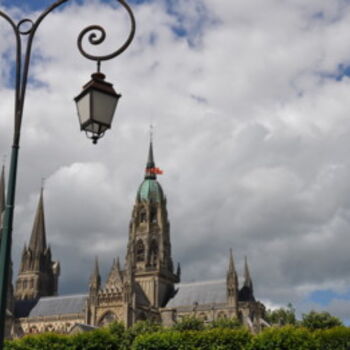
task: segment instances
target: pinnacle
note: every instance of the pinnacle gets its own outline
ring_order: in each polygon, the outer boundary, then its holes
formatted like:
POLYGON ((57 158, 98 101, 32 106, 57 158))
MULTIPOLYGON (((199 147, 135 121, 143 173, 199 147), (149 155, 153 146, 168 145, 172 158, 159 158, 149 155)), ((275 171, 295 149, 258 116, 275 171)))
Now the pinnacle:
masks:
POLYGON ((44 211, 43 192, 43 188, 41 188, 41 190, 38 204, 36 213, 29 245, 29 247, 32 251, 33 252, 37 253, 41 253, 45 251, 47 246, 46 245, 46 237, 45 220, 44 211))

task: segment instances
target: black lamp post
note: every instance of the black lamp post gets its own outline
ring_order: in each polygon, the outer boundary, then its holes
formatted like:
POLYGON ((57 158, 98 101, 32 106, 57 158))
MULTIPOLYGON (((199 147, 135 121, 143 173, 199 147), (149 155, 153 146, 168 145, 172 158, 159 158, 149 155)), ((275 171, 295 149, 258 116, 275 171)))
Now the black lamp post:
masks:
MULTIPOLYGON (((14 131, 9 172, 6 206, 3 227, 1 234, 0 259, 0 350, 4 349, 3 344, 6 316, 6 308, 7 290, 11 252, 12 233, 14 212, 16 183, 20 135, 25 97, 31 56, 33 39, 39 26, 45 17, 55 9, 70 0, 57 0, 33 21, 27 18, 21 20, 17 23, 1 10, 0 16, 8 22, 12 28, 15 36, 16 52, 15 104, 14 119, 14 131), (22 57, 22 39, 26 35, 24 55, 22 57)), ((116 106, 120 96, 114 90, 112 84, 104 82, 104 76, 100 71, 101 62, 114 58, 126 50, 134 38, 135 30, 135 19, 132 11, 125 0, 117 0, 127 12, 131 22, 130 32, 127 39, 120 48, 108 55, 102 56, 92 55, 86 52, 82 45, 83 40, 86 35, 90 44, 95 45, 101 44, 105 40, 106 32, 101 26, 95 25, 89 26, 82 30, 78 37, 78 48, 81 54, 91 60, 97 62, 97 73, 92 74, 92 80, 84 86, 83 92, 75 98, 81 127, 95 143, 110 128, 116 106)))

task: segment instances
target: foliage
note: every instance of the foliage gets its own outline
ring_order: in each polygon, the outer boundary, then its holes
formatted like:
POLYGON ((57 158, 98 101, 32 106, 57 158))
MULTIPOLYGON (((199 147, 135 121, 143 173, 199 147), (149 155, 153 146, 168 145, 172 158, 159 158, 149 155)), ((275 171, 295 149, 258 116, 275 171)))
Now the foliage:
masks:
POLYGON ((236 318, 228 319, 230 318, 220 318, 218 319, 213 321, 208 324, 208 328, 211 329, 211 328, 230 329, 236 329, 242 327, 242 325, 240 321, 236 318))
POLYGON ((36 335, 30 335, 14 341, 6 341, 4 350, 139 350, 350 350, 350 328, 344 327, 334 327, 330 329, 309 330, 305 328, 293 326, 275 327, 268 328, 256 336, 244 328, 230 329, 222 326, 214 328, 207 328, 200 330, 187 330, 163 329, 158 325, 142 321, 127 330, 119 323, 115 323, 105 328, 73 335, 62 335, 51 333, 36 335))
POLYGON ((251 341, 252 336, 250 332, 242 329, 238 330, 222 329, 206 329, 208 330, 196 331, 178 331, 174 330, 166 331, 150 334, 145 334, 137 337, 133 345, 132 350, 203 350, 240 350, 247 349, 251 341))
POLYGON ((266 321, 272 325, 286 326, 284 325, 296 325, 297 321, 295 313, 295 309, 291 303, 289 303, 286 308, 281 308, 273 310, 268 310, 266 314, 266 321))
POLYGON ((178 331, 195 330, 199 331, 204 329, 204 322, 201 320, 193 316, 185 316, 178 322, 173 326, 173 329, 178 331))
MULTIPOLYGON (((99 329, 74 335, 72 337, 73 345, 72 350, 117 350, 121 349, 121 343, 119 338, 114 336, 108 329, 104 328, 103 329, 99 329)), ((63 347, 59 349, 65 350, 65 348, 63 347)), ((71 350, 70 348, 66 348, 67 350, 71 350)))
POLYGON ((125 328, 124 324, 120 322, 114 322, 110 324, 109 324, 107 328, 108 330, 113 336, 118 338, 121 339, 124 337, 126 331, 125 328))
POLYGON ((346 327, 334 327, 334 328, 323 330, 319 330, 314 332, 314 336, 318 344, 318 350, 346 350, 350 349, 350 329, 346 327))
POLYGON ((274 327, 266 329, 255 337, 252 344, 251 350, 317 350, 317 343, 315 339, 311 333, 307 329, 290 326, 284 326, 286 327, 276 328, 274 327))
POLYGON ((43 333, 45 334, 33 335, 29 335, 17 340, 13 341, 7 341, 5 344, 5 350, 58 350, 73 349, 73 340, 71 336, 62 335, 51 333, 43 333))
POLYGON ((161 325, 157 324, 157 323, 146 320, 147 321, 139 321, 135 323, 132 327, 126 330, 124 334, 124 338, 122 346, 122 349, 128 350, 131 346, 137 336, 145 334, 150 334, 161 331, 162 329, 161 325))
POLYGON ((343 324, 340 319, 334 316, 333 316, 327 312, 321 312, 311 311, 310 313, 302 315, 302 320, 300 324, 304 327, 309 329, 311 330, 324 329, 328 329, 334 327, 342 326, 343 324))

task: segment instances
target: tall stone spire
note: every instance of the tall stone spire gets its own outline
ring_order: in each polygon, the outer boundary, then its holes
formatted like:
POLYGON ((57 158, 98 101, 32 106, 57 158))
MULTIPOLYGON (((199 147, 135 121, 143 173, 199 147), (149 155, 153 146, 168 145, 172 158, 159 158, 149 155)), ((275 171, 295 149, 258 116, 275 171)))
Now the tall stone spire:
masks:
POLYGON ((248 265, 247 256, 245 256, 245 265, 244 278, 245 276, 244 286, 245 286, 251 289, 252 293, 253 291, 253 284, 250 273, 248 265))
POLYGON ((239 300, 242 301, 255 301, 255 299, 253 289, 253 284, 248 265, 247 257, 245 257, 244 276, 244 283, 239 293, 239 300))
POLYGON ((37 208, 34 222, 31 236, 30 240, 29 247, 34 254, 39 254, 45 251, 47 247, 46 242, 46 237, 45 220, 44 209, 43 192, 43 188, 41 188, 39 200, 37 208))
POLYGON ((5 201, 5 170, 3 165, 0 177, 0 234, 3 227, 3 221, 5 209, 6 202, 5 201))
POLYGON ((42 296, 51 296, 57 294, 58 284, 58 279, 60 272, 60 267, 59 263, 52 260, 50 247, 47 246, 46 239, 45 216, 44 211, 43 188, 41 188, 40 194, 32 231, 28 247, 25 246, 23 250, 21 263, 16 285, 15 297, 19 300, 28 299, 36 299, 42 296))
POLYGON ((229 260, 229 266, 228 268, 226 281, 227 285, 227 301, 229 305, 234 307, 235 309, 235 316, 237 316, 238 304, 238 292, 239 294, 238 285, 238 279, 234 263, 232 249, 230 249, 229 260))
POLYGON ((95 261, 94 270, 91 276, 90 281, 90 292, 95 292, 95 293, 100 289, 101 283, 101 278, 100 274, 99 269, 98 257, 96 255, 95 261))

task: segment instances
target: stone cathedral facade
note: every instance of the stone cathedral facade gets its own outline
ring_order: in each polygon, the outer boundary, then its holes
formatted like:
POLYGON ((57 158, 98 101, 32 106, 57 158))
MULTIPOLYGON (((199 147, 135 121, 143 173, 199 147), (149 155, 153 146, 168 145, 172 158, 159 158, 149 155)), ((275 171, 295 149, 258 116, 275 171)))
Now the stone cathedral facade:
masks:
MULTIPOLYGON (((62 333, 69 333, 78 330, 82 331, 106 325, 114 321, 121 321, 128 327, 140 320, 149 320, 170 326, 185 316, 191 315, 202 319, 206 322, 221 318, 237 318, 254 332, 258 332, 266 323, 264 319, 265 308, 261 302, 255 300, 252 281, 246 259, 243 286, 239 287, 238 278, 231 252, 228 258, 226 277, 221 280, 180 283, 181 275, 180 265, 174 268, 171 250, 170 228, 167 210, 167 200, 162 188, 158 181, 151 141, 149 149, 144 180, 138 188, 129 226, 129 235, 125 263, 121 264, 118 257, 114 260, 105 283, 102 284, 97 257, 89 282, 88 292, 84 294, 57 296, 60 271, 60 264, 52 259, 51 249, 46 240, 46 236, 43 189, 41 191, 32 231, 28 245, 24 245, 19 271, 14 287, 9 283, 9 300, 7 314, 7 337, 17 337, 26 334, 52 331, 62 333)), ((4 212, 5 194, 4 172, 2 172, 0 183, 0 213, 4 212)))

